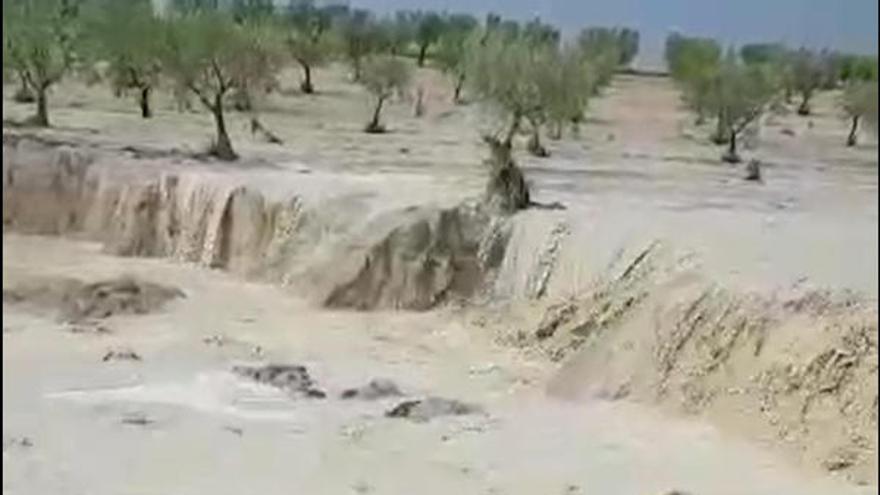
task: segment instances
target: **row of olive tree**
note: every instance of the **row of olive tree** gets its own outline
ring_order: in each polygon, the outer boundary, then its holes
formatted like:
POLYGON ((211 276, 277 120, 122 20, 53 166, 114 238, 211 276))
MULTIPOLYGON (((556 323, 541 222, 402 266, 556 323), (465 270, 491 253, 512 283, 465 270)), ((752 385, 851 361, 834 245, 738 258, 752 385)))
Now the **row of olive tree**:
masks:
MULTIPOLYGON (((178 97, 193 97, 213 116, 216 132, 212 153, 225 161, 237 158, 226 127, 226 109, 233 96, 244 94, 256 125, 255 101, 272 89, 277 72, 292 58, 303 68, 302 92, 314 92, 312 68, 337 55, 348 59, 358 79, 375 98, 374 111, 365 131, 382 133, 381 110, 389 98, 406 87, 411 77, 411 65, 399 56, 406 47, 381 23, 405 24, 408 14, 377 21, 369 12, 339 7, 315 7, 309 2, 295 1, 280 11, 264 0, 237 0, 225 11, 214 0, 177 0, 160 16, 155 16, 149 0, 83 0, 74 13, 69 8, 71 0, 4 0, 4 26, 4 68, 18 75, 37 100, 36 124, 49 125, 47 90, 69 72, 90 71, 101 62, 112 85, 119 96, 133 91, 143 118, 152 116, 151 95, 163 84, 178 97)), ((522 131, 529 135, 528 150, 537 155, 547 155, 539 137, 545 128, 552 139, 560 139, 564 126, 580 123, 590 96, 609 81, 616 68, 631 61, 637 49, 637 36, 629 31, 587 29, 577 41, 563 45, 558 30, 537 20, 522 24, 490 15, 483 26, 469 16, 443 15, 444 29, 435 41, 434 60, 453 77, 454 98, 459 101, 464 86, 474 98, 505 115, 504 132, 485 136, 492 149, 496 183, 508 184, 501 206, 506 212, 529 205, 527 188, 512 159, 513 138, 522 131)), ((418 44, 418 53, 428 51, 418 44)))
POLYGON ((618 43, 589 44, 584 42, 590 35, 585 35, 571 43, 562 44, 557 30, 537 22, 531 23, 521 30, 514 24, 490 18, 486 25, 465 42, 463 66, 471 94, 500 118, 494 130, 482 136, 490 150, 490 157, 487 161, 491 173, 486 195, 489 204, 501 211, 512 212, 533 205, 525 179, 513 156, 514 139, 523 130, 529 135, 527 148, 533 155, 546 156, 547 152, 540 142, 541 129, 549 125, 551 138, 560 138, 565 124, 575 125, 581 121, 590 97, 602 84, 607 84, 616 67, 629 61, 619 53, 626 49, 618 43))
POLYGON ((844 87, 843 107, 852 119, 852 128, 846 144, 853 145, 860 120, 864 118, 868 123, 876 122, 877 58, 850 55, 844 56, 825 51, 818 54, 805 49, 793 51, 780 44, 757 44, 745 45, 737 52, 729 51, 724 55, 721 47, 715 40, 672 34, 667 38, 665 55, 670 74, 680 85, 685 102, 697 116, 697 125, 702 124, 711 116, 716 124, 712 139, 716 144, 727 144, 728 148, 723 157, 725 161, 738 162, 737 137, 749 126, 755 124, 767 109, 780 102, 790 102, 793 94, 800 94, 798 114, 809 115, 812 98, 816 91, 844 87))

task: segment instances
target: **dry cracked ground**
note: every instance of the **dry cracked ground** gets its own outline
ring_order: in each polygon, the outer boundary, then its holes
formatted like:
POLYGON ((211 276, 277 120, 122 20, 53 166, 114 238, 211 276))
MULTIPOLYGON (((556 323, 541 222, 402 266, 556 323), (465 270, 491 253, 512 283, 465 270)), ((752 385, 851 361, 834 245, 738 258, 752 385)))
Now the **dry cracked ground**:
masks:
MULTIPOLYGON (((622 76, 591 105, 589 122, 560 142, 548 141, 551 158, 519 156, 538 202, 565 208, 535 208, 508 218, 493 217, 476 204, 485 180, 479 131, 491 123, 475 105, 452 107, 447 83, 436 72, 422 71, 428 114, 415 119, 410 101, 396 101, 385 116, 391 133, 379 136, 360 132, 369 112, 367 97, 336 67, 318 73, 316 97, 284 91, 261 103, 261 119, 285 144, 265 144, 249 134, 247 115, 231 114, 232 137, 243 159, 228 165, 193 157, 208 143, 212 126, 206 113, 179 112, 170 98, 160 95, 154 120, 140 120, 133 101, 115 99, 103 88, 68 82, 51 94, 53 129, 39 132, 10 125, 30 113, 29 107, 4 101, 3 206, 3 485, 9 494, 431 494, 856 494, 877 492, 877 144, 869 134, 856 149, 843 147, 847 126, 835 106, 837 94, 823 94, 810 118, 770 115, 745 155, 763 160, 763 183, 743 181, 744 169, 725 165, 683 108, 671 83, 661 78, 622 76)), ((292 72, 282 86, 296 87, 292 72)))

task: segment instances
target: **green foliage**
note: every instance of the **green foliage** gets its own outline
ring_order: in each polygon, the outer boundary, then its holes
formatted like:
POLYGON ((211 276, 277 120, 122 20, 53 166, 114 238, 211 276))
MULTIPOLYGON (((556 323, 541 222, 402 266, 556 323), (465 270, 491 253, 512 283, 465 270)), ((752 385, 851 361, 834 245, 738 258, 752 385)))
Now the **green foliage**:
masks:
POLYGON ((876 56, 852 55, 844 55, 841 60, 840 73, 840 80, 844 82, 857 81, 876 81, 878 78, 878 61, 876 56))
POLYGON ((454 15, 449 17, 447 28, 439 40, 434 57, 439 67, 446 73, 451 75, 454 79, 454 94, 453 99, 456 103, 460 102, 460 95, 466 76, 466 52, 469 39, 474 35, 477 23, 473 17, 465 15, 454 15))
POLYGON ((665 55, 667 64, 671 75, 680 85, 685 103, 697 114, 698 122, 702 122, 709 110, 714 86, 719 70, 721 55, 721 48, 714 40, 705 38, 687 37, 677 34, 672 34, 667 38, 665 55))
POLYGON ((560 39, 560 31, 551 25, 543 23, 539 18, 535 18, 523 25, 522 34, 529 43, 536 44, 544 44, 552 46, 558 46, 560 39))
POLYGON ((610 54, 609 64, 613 64, 614 68, 630 64, 637 54, 639 46, 639 32, 628 28, 615 28, 591 27, 581 31, 578 37, 578 42, 582 50, 588 54, 610 54))
POLYGON ((392 55, 374 55, 367 59, 364 64, 361 84, 371 93, 378 98, 386 99, 393 95, 395 91, 399 91, 405 89, 411 80, 412 72, 406 61, 392 55))
POLYGON ((363 59, 372 53, 378 51, 382 44, 384 33, 369 11, 361 9, 354 9, 336 18, 336 28, 343 45, 343 52, 351 64, 354 71, 353 77, 356 81, 360 79, 363 59))
POLYGON ((232 159, 236 157, 226 132, 224 116, 224 97, 232 91, 237 90, 249 95, 250 91, 265 86, 277 71, 281 60, 277 34, 270 24, 250 23, 236 24, 231 17, 212 11, 200 11, 169 20, 165 30, 163 53, 163 67, 179 87, 195 94, 203 105, 213 114, 217 128, 217 138, 214 151, 220 159, 232 159))
POLYGON ((511 121, 511 129, 505 139, 509 143, 522 119, 540 105, 540 97, 534 68, 539 65, 541 56, 546 54, 546 50, 540 50, 519 37, 500 31, 488 33, 479 39, 472 39, 467 49, 468 57, 467 66, 469 86, 474 95, 511 121))
POLYGON ((232 0, 230 10, 234 19, 238 22, 250 22, 265 21, 271 18, 275 13, 275 7, 272 0, 232 0))
POLYGON ((566 124, 581 121, 594 85, 592 70, 577 46, 566 46, 547 55, 543 62, 543 67, 537 67, 537 75, 540 91, 543 117, 551 126, 551 136, 557 139, 561 136, 562 127, 566 124))
POLYGON ((749 65, 755 65, 776 64, 783 63, 788 55, 788 49, 782 43, 754 43, 743 45, 740 49, 740 56, 743 62, 749 65))
POLYGON ((169 6, 171 11, 178 14, 189 14, 197 12, 213 11, 217 11, 220 6, 219 0, 170 0, 169 6))
POLYGON ((428 48, 439 39, 445 27, 445 21, 442 16, 434 12, 418 12, 415 14, 416 22, 415 39, 419 47, 418 64, 420 67, 424 65, 428 48))
POLYGON ((736 146, 737 138, 747 126, 756 121, 772 103, 778 92, 773 76, 766 66, 744 64, 738 60, 734 53, 730 52, 722 62, 712 84, 708 100, 710 112, 717 116, 719 129, 729 134, 728 142, 730 146, 725 158, 728 161, 738 161, 736 146))
POLYGON ((725 122, 725 127, 737 133, 760 116, 775 96, 776 92, 772 77, 763 67, 746 65, 739 62, 731 52, 725 59, 721 65, 713 86, 711 101, 712 108, 725 122))
POLYGON ((699 77, 717 67, 721 59, 721 47, 716 41, 708 38, 687 37, 677 34, 671 34, 666 41, 665 56, 668 68, 673 78, 680 81, 685 81, 699 77))
POLYGON ((47 92, 50 87, 58 82, 73 66, 75 59, 75 48, 79 38, 79 25, 75 9, 70 2, 62 0, 44 0, 12 1, 6 0, 3 5, 3 47, 4 67, 18 74, 37 95, 37 111, 32 123, 41 126, 48 126, 47 92))
POLYGON ((393 55, 403 54, 409 47, 412 43, 415 37, 415 27, 410 17, 410 13, 406 11, 397 11, 393 17, 386 17, 380 21, 381 41, 382 46, 381 49, 393 55))

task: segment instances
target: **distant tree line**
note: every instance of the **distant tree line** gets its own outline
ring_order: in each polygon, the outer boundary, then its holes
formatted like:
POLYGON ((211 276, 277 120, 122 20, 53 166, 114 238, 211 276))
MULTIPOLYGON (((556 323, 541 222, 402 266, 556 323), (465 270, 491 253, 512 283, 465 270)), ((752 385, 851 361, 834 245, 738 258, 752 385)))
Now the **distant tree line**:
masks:
POLYGON ((577 128, 591 98, 608 85, 617 70, 630 64, 638 52, 639 33, 627 28, 586 28, 575 38, 564 43, 558 29, 536 18, 522 23, 491 13, 481 20, 467 14, 429 11, 402 11, 380 17, 367 10, 341 5, 319 5, 309 0, 292 0, 280 6, 271 0, 170 0, 158 14, 149 0, 4 0, 3 31, 4 79, 18 84, 15 99, 37 105, 29 124, 48 127, 50 89, 67 76, 107 82, 117 97, 133 96, 140 115, 145 119, 155 117, 151 96, 161 89, 174 95, 185 109, 192 99, 214 117, 215 135, 210 153, 224 161, 238 158, 225 124, 228 111, 250 112, 253 129, 280 143, 257 119, 264 97, 278 88, 277 74, 292 63, 301 69, 300 89, 304 95, 321 91, 314 70, 334 60, 350 67, 352 80, 363 85, 375 103, 364 131, 375 133, 385 132, 381 114, 388 100, 407 89, 414 67, 433 66, 449 76, 454 103, 473 101, 489 107, 499 118, 498 130, 482 136, 491 150, 492 185, 488 193, 502 210, 511 211, 529 206, 528 191, 511 155, 516 135, 527 136, 526 149, 536 156, 548 156, 541 137, 561 138, 566 127, 577 128))
POLYGON ((845 144, 855 146, 859 124, 864 121, 876 131, 878 62, 876 56, 845 54, 827 50, 815 51, 804 48, 792 49, 780 43, 759 43, 743 45, 739 50, 730 49, 724 50, 716 40, 673 33, 666 39, 665 58, 670 73, 682 89, 684 101, 695 114, 699 126, 713 118, 716 126, 710 138, 716 143, 729 146, 723 157, 727 161, 736 162, 740 159, 737 150, 737 139, 747 127, 756 123, 767 110, 789 104, 796 104, 797 115, 807 116, 811 115, 813 98, 818 91, 843 90, 840 105, 850 119, 852 125, 845 144))

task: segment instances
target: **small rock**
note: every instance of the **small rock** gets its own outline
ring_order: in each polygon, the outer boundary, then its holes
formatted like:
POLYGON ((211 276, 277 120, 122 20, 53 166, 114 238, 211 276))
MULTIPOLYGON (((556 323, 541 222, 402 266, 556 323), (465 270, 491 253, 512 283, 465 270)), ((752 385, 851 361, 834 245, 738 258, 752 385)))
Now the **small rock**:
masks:
POLYGON ((242 436, 243 434, 243 429, 239 427, 229 426, 224 426, 223 429, 238 436, 242 436))
POLYGON ((75 334, 87 334, 104 335, 114 333, 108 327, 96 322, 83 322, 85 323, 74 324, 70 324, 65 327, 68 332, 75 334))
POLYGON ((226 341, 225 337, 221 335, 212 335, 202 339, 202 342, 207 345, 214 345, 218 347, 221 347, 225 345, 226 341))
POLYGON ((480 407, 455 400, 436 397, 429 397, 424 399, 410 400, 402 402, 384 414, 390 418, 405 418, 420 422, 425 422, 439 416, 475 414, 480 411, 480 407))
POLYGON ((326 398, 325 392, 317 389, 305 366, 299 365, 286 365, 270 364, 261 366, 234 366, 232 371, 237 374, 263 384, 278 388, 294 394, 301 394, 309 398, 326 398))
POLYGON ((386 379, 375 379, 370 381, 367 385, 357 388, 346 389, 341 393, 340 398, 346 399, 375 400, 388 397, 403 395, 397 386, 393 381, 386 379))
POLYGON ((25 436, 19 437, 13 437, 4 439, 3 444, 3 449, 4 451, 10 448, 16 447, 25 448, 29 448, 33 446, 33 443, 31 439, 25 436))
POLYGON ((856 462, 857 456, 854 452, 847 450, 839 450, 833 453, 829 458, 823 461, 822 465, 828 472, 834 472, 844 470, 849 468, 856 462))
POLYGON ((135 413, 124 416, 121 420, 121 423, 129 425, 144 426, 154 423, 155 421, 151 419, 142 413, 135 413))
POLYGON ((118 360, 141 361, 142 359, 140 355, 130 349, 118 349, 114 350, 108 350, 106 354, 103 356, 102 361, 107 362, 113 360, 118 360))

